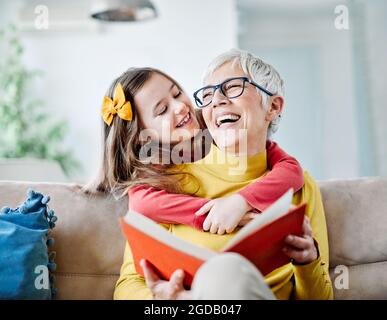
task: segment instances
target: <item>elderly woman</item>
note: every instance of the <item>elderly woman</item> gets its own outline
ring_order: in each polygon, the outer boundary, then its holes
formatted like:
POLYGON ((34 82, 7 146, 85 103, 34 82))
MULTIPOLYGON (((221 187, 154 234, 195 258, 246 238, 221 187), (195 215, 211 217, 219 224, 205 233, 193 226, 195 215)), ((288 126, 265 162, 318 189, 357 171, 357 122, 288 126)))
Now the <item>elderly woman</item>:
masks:
MULTIPOLYGON (((176 165, 179 170, 189 174, 182 184, 183 193, 211 199, 229 195, 241 189, 267 173, 266 142, 278 123, 283 107, 283 82, 276 70, 271 66, 249 53, 237 50, 232 50, 215 58, 208 68, 204 78, 204 87, 195 92, 195 99, 198 106, 202 108, 202 116, 216 144, 211 149, 204 159, 195 162, 176 165), (219 116, 231 115, 227 125, 219 125, 219 116), (231 94, 227 88, 236 88, 239 94, 231 94), (239 171, 235 172, 236 163, 240 164, 239 171)), ((332 299, 333 291, 328 272, 328 243, 325 217, 319 189, 315 182, 308 173, 304 172, 304 186, 293 196, 293 204, 307 203, 306 214, 302 237, 289 235, 286 240, 288 245, 283 251, 292 259, 290 263, 286 264, 263 277, 251 263, 237 254, 221 254, 204 264, 195 276, 191 290, 185 290, 182 284, 183 273, 179 269, 174 273, 169 281, 159 279, 148 262, 142 261, 145 279, 136 272, 129 246, 126 247, 120 278, 117 283, 114 295, 115 299, 180 299, 332 299)), ((223 235, 214 234, 198 230, 186 225, 166 225, 167 230, 181 238, 216 251, 234 236, 235 232, 223 235)), ((145 86, 139 94, 144 96, 153 94, 145 86)))

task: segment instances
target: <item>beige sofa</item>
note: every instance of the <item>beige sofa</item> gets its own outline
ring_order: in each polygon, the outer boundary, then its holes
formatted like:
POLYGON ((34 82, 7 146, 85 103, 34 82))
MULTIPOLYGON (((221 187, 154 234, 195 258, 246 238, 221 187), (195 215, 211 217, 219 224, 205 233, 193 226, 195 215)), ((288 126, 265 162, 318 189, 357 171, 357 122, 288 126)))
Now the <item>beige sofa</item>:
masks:
MULTIPOLYGON (((112 299, 114 286, 119 274, 125 242, 118 225, 118 218, 125 214, 128 205, 127 198, 117 201, 110 196, 102 195, 85 196, 76 184, 66 184, 14 182, 0 181, 0 206, 16 206, 25 200, 27 189, 30 187, 51 197, 50 205, 55 211, 59 221, 53 233, 55 240, 54 249, 57 253, 56 285, 58 289, 57 299, 112 299)), ((364 178, 355 180, 343 180, 320 182, 327 219, 330 247, 330 257, 331 277, 334 284, 336 299, 387 299, 387 178, 364 178), (341 288, 346 285, 345 271, 349 270, 348 289, 341 288)))

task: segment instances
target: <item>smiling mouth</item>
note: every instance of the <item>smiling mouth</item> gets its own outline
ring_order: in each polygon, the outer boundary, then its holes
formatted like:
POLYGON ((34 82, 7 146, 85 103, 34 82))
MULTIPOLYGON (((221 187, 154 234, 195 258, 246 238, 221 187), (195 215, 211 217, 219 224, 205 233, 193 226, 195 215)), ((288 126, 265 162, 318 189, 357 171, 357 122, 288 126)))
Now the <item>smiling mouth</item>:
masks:
POLYGON ((191 115, 190 112, 175 126, 178 128, 182 127, 183 126, 188 123, 191 119, 191 115))
POLYGON ((218 128, 225 124, 238 122, 241 117, 240 115, 232 114, 227 114, 225 115, 224 115, 217 117, 215 123, 218 128))

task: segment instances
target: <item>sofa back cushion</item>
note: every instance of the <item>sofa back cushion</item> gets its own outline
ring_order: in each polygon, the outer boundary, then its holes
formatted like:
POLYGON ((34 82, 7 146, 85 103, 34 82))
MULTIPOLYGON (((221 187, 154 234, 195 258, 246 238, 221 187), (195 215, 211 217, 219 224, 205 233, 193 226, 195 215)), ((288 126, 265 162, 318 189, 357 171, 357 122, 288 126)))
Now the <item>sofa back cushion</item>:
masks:
POLYGON ((328 228, 331 276, 334 286, 336 299, 387 299, 387 293, 387 178, 360 178, 362 179, 327 181, 319 183, 322 195, 328 228), (345 271, 349 271, 348 289, 345 289, 345 281, 342 281, 345 271))
POLYGON ((14 206, 22 202, 29 187, 50 196, 50 206, 55 212, 58 217, 58 222, 53 232, 54 244, 52 250, 56 251, 56 257, 57 269, 55 273, 55 285, 58 289, 56 299, 112 299, 115 284, 121 267, 125 241, 121 233, 118 222, 119 216, 125 214, 128 206, 128 198, 117 201, 113 198, 103 194, 95 195, 85 195, 77 184, 30 183, 12 182, 0 182, 0 206, 14 206))

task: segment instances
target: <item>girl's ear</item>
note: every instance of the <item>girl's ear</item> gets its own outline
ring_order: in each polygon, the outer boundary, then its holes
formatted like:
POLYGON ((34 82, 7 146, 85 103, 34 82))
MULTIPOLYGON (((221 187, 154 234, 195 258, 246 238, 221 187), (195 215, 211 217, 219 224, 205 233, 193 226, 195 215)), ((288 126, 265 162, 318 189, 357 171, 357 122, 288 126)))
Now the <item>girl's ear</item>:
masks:
POLYGON ((282 96, 276 95, 275 96, 269 97, 269 107, 266 113, 266 120, 270 122, 274 120, 280 115, 281 115, 283 110, 284 100, 282 96))

